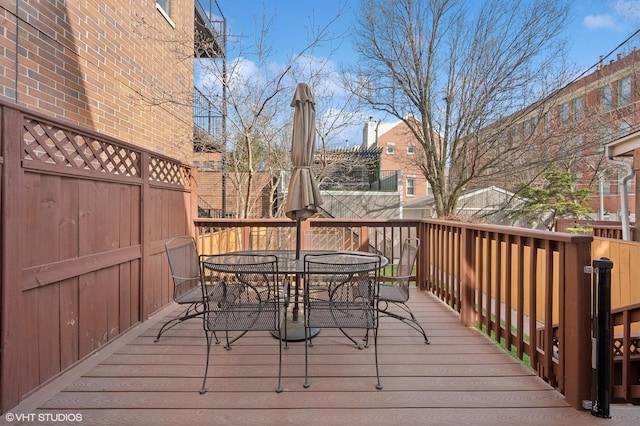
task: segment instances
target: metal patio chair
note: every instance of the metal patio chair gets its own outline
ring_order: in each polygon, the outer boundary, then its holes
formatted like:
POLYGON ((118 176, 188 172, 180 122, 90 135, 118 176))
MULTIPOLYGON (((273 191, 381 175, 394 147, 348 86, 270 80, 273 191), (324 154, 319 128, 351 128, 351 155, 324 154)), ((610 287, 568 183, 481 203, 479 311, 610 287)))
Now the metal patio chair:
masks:
POLYGON ((310 387, 308 371, 308 347, 312 346, 311 329, 333 328, 340 329, 343 334, 353 341, 344 329, 366 329, 365 346, 368 346, 368 331, 373 329, 374 350, 377 380, 376 389, 382 389, 379 373, 377 346, 378 314, 375 297, 381 260, 380 256, 370 254, 344 253, 308 254, 304 256, 304 290, 303 294, 304 308, 305 336, 309 341, 305 346, 305 388, 310 387))
POLYGON ((381 275, 378 293, 378 308, 381 315, 395 318, 410 326, 422 334, 427 344, 430 343, 424 329, 420 324, 407 304, 410 296, 410 280, 414 275, 413 271, 420 243, 419 238, 407 238, 403 243, 398 264, 391 267, 392 273, 388 275, 381 275), (391 310, 394 307, 399 308, 391 310))
POLYGON ((201 275, 200 258, 198 254, 194 238, 187 236, 180 236, 169 239, 165 244, 166 252, 168 259, 174 286, 173 299, 176 303, 186 306, 186 310, 163 324, 156 337, 155 342, 159 341, 162 334, 176 325, 186 320, 197 317, 202 315, 204 311, 202 287, 204 283, 201 275))
MULTIPOLYGON (((229 253, 205 257, 202 262, 203 274, 211 284, 212 290, 203 294, 205 309, 203 325, 207 341, 207 356, 201 394, 205 393, 212 339, 216 332, 224 331, 226 336, 226 349, 231 350, 233 343, 249 331, 279 331, 286 306, 281 301, 281 292, 279 288, 279 277, 277 259, 276 255, 268 255, 229 253), (229 332, 239 332, 235 337, 231 338, 229 332)), ((282 342, 286 332, 278 334, 279 351, 277 392, 281 392, 282 350, 282 342)))

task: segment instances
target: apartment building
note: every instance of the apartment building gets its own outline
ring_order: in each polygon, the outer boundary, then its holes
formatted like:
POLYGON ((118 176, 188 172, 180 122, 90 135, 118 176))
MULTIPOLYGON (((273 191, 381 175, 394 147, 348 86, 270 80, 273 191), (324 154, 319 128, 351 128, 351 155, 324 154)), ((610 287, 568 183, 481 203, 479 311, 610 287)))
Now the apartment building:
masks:
POLYGON ((124 3, 116 0, 94 1, 69 0, 62 2, 27 0, 0 0, 0 98, 48 115, 88 127, 96 131, 163 154, 188 161, 192 161, 194 124, 192 103, 194 87, 193 56, 218 57, 223 53, 214 27, 198 0, 164 0, 124 3))
MULTIPOLYGON (((519 145, 529 152, 521 151, 518 157, 504 155, 504 172, 491 174, 490 182, 508 190, 517 191, 518 185, 535 175, 551 160, 571 171, 578 188, 589 188, 594 191, 588 203, 594 211, 594 219, 621 220, 621 192, 619 184, 628 171, 626 167, 610 162, 605 158, 603 150, 604 145, 640 129, 640 51, 635 48, 626 55, 618 54, 616 59, 605 62, 603 58, 593 71, 581 76, 542 101, 517 112, 488 127, 480 140, 498 147, 519 145), (516 178, 518 170, 523 173, 516 178)), ((635 205, 636 181, 632 179, 627 184, 628 199, 632 220, 635 216, 635 205)), ((480 188, 486 183, 480 179, 476 184, 480 188)))

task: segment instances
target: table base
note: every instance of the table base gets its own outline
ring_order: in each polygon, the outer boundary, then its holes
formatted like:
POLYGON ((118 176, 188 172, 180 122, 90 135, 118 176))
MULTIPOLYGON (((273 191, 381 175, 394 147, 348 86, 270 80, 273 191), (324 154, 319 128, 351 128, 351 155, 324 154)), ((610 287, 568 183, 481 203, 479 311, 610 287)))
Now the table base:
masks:
MULTIPOLYGON (((303 320, 299 320, 295 321, 292 319, 287 319, 286 330, 286 338, 282 340, 291 341, 305 341, 305 329, 303 320)), ((320 328, 310 328, 308 337, 314 337, 320 332, 320 328)), ((270 333, 276 338, 280 338, 280 331, 284 332, 284 324, 281 324, 281 331, 275 330, 270 333)))

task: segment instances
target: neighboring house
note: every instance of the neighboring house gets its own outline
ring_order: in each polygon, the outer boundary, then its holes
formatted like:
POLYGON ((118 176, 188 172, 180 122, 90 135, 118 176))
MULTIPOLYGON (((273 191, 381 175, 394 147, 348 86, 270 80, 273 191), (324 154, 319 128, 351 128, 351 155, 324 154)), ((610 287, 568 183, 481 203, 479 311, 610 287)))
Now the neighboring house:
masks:
POLYGON ((391 123, 369 120, 365 125, 363 135, 363 148, 377 147, 381 149, 380 158, 380 172, 398 171, 402 173, 401 179, 402 201, 406 202, 429 195, 429 188, 425 178, 418 164, 424 156, 419 155, 421 147, 404 122, 400 120, 391 123))
POLYGON ((51 116, 89 127, 96 131, 188 162, 192 162, 194 125, 192 103, 194 87, 193 62, 184 59, 193 56, 216 57, 223 53, 213 25, 197 0, 166 0, 131 2, 70 0, 59 2, 28 0, 2 0, 0 17, 0 97, 51 116))
MULTIPOLYGON (((494 186, 483 188, 471 189, 464 192, 458 200, 457 216, 473 222, 483 222, 501 225, 529 227, 544 229, 544 225, 540 223, 536 224, 527 224, 522 221, 511 219, 508 214, 516 209, 524 203, 523 199, 508 191, 494 186)), ((436 218, 435 203, 433 196, 428 196, 403 204, 403 219, 436 218)))
MULTIPOLYGON (((481 179, 474 182, 474 186, 483 187, 494 184, 514 191, 523 180, 517 179, 518 164, 522 164, 521 170, 527 170, 529 165, 538 163, 542 152, 545 156, 560 154, 558 162, 572 172, 578 188, 591 188, 594 192, 588 204, 596 212, 595 216, 600 219, 621 220, 621 192, 619 183, 626 172, 624 167, 606 161, 602 153, 603 146, 611 141, 640 129, 640 51, 634 48, 627 56, 618 55, 616 59, 607 63, 603 61, 589 74, 576 80, 545 100, 517 112, 482 130, 486 134, 480 140, 486 144, 492 143, 498 147, 518 142, 527 147, 528 153, 517 158, 505 154, 505 166, 512 168, 500 176, 500 170, 493 170, 485 182, 481 179)), ((634 214, 636 186, 635 180, 627 183, 627 201, 634 214)))

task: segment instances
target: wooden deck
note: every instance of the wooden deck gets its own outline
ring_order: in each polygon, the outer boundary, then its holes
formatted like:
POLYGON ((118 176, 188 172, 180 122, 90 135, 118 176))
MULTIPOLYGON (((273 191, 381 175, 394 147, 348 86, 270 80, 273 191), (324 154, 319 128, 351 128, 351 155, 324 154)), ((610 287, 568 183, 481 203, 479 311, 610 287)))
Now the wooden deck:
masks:
POLYGON ((173 305, 133 329, 76 367, 40 389, 12 410, 12 414, 30 414, 37 420, 20 424, 43 424, 36 419, 39 414, 73 413, 82 415, 82 422, 51 422, 47 424, 118 425, 321 425, 425 425, 429 424, 512 425, 585 425, 640 424, 640 407, 612 405, 612 419, 600 419, 569 407, 561 395, 475 330, 463 327, 455 313, 430 294, 416 290, 412 295, 412 308, 427 330, 432 344, 426 345, 419 334, 397 321, 387 318, 381 321, 379 337, 380 368, 384 390, 376 391, 373 347, 359 351, 338 332, 323 329, 311 349, 311 388, 303 389, 304 347, 302 342, 290 343, 283 356, 283 393, 276 393, 277 373, 277 341, 267 333, 252 333, 239 340, 230 352, 220 346, 213 347, 206 395, 199 394, 204 365, 205 341, 199 320, 188 321, 167 332, 157 344, 153 341, 162 319, 179 309, 173 305))

